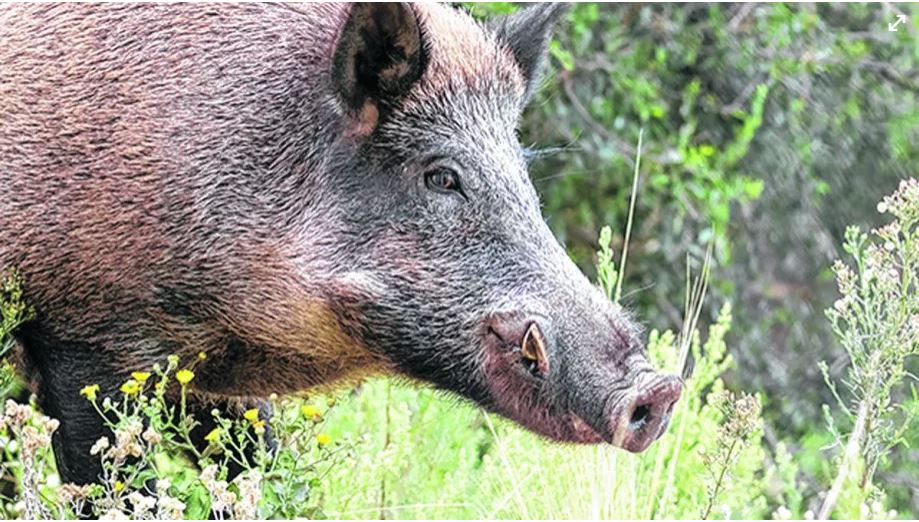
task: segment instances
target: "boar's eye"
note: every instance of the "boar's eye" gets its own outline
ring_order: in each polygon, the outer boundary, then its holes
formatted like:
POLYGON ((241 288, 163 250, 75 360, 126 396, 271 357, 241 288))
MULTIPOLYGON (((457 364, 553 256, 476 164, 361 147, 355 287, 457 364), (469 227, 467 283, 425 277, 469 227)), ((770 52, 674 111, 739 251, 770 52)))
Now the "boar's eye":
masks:
POLYGON ((452 168, 440 166, 426 172, 425 175, 425 183, 428 189, 439 192, 446 193, 458 193, 462 195, 462 191, 460 186, 458 174, 452 168))

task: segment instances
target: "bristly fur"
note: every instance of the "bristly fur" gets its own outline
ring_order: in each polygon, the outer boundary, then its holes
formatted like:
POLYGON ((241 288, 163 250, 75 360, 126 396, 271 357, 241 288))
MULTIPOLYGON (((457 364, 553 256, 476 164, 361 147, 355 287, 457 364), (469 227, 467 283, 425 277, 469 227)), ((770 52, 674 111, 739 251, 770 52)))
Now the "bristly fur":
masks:
POLYGON ((77 392, 91 382, 112 394, 129 374, 176 353, 186 361, 202 350, 208 354, 193 383, 196 396, 229 404, 383 372, 421 379, 476 401, 551 437, 588 441, 599 436, 571 426, 576 415, 605 437, 611 405, 622 394, 609 383, 632 383, 643 364, 635 323, 618 307, 611 304, 580 274, 545 225, 514 129, 544 59, 555 10, 526 9, 496 32, 473 21, 465 12, 440 5, 355 4, 13 5, 0 10, 0 264, 18 267, 26 278, 27 298, 40 315, 18 333, 43 408, 62 422, 53 442, 64 480, 93 482, 99 467, 87 449, 104 431, 96 413, 77 392), (488 317, 505 311, 545 321, 551 372, 542 383, 530 381, 509 347, 494 343, 482 326, 488 317), (458 172, 462 192, 440 193, 425 186, 432 165, 458 172))

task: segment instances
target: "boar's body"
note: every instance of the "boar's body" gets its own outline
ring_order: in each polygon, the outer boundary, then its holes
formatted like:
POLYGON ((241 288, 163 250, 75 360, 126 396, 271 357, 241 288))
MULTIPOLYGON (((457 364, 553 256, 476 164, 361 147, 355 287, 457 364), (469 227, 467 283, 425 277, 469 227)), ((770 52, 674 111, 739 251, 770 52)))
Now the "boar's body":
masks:
POLYGON ((348 12, 340 5, 312 6, 304 12, 259 5, 227 5, 220 8, 118 5, 93 7, 39 6, 6 9, 0 29, 0 114, 0 169, 4 174, 0 190, 1 265, 19 267, 26 276, 30 298, 43 314, 23 335, 35 332, 46 346, 80 344, 99 355, 98 364, 127 369, 149 365, 170 353, 186 356, 203 349, 219 364, 219 353, 236 359, 215 377, 214 387, 232 386, 241 394, 288 390, 323 381, 361 355, 337 328, 318 288, 311 287, 310 272, 321 272, 342 261, 322 243, 339 228, 341 206, 324 193, 323 165, 344 124, 328 85, 332 44, 348 12), (340 336, 336 354, 323 354, 315 340, 340 336), (292 341, 283 337, 300 326, 310 328, 292 341), (270 350, 254 355, 244 344, 259 344, 270 350), (284 353, 269 353, 272 345, 285 345, 284 353), (328 358, 333 365, 315 364, 317 358, 328 358))
POLYGON ((187 365, 204 351, 191 391, 201 424, 195 438, 209 432, 211 407, 232 408, 272 393, 288 393, 375 371, 391 371, 459 393, 551 438, 583 442, 609 441, 638 452, 660 434, 679 391, 678 381, 653 374, 644 358, 633 322, 580 275, 544 224, 513 128, 535 84, 557 8, 539 6, 485 28, 460 11, 437 5, 234 5, 16 5, 0 10, 0 266, 20 268, 38 317, 16 333, 42 408, 62 422, 53 442, 63 478, 87 483, 97 478, 98 462, 87 450, 106 430, 78 390, 91 383, 112 394, 129 375, 175 354, 187 365))

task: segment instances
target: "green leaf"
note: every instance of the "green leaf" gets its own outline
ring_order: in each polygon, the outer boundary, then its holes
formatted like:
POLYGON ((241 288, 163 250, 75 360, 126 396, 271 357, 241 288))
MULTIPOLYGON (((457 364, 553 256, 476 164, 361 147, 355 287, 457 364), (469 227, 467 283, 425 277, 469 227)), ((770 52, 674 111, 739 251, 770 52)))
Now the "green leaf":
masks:
POLYGON ((186 505, 185 515, 187 519, 198 520, 204 520, 210 518, 211 512, 211 503, 210 496, 204 485, 199 482, 198 483, 184 490, 187 492, 184 497, 180 497, 186 505))

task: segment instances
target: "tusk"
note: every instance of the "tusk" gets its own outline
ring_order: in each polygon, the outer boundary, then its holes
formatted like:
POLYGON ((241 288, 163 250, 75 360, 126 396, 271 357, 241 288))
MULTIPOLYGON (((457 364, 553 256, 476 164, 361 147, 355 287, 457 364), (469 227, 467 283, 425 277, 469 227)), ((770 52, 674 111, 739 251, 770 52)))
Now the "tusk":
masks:
POLYGON ((527 330, 523 338, 521 346, 521 355, 526 359, 534 362, 539 372, 544 375, 548 373, 549 367, 545 338, 536 323, 532 323, 527 330))

